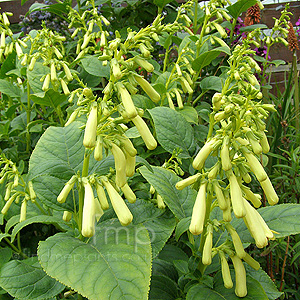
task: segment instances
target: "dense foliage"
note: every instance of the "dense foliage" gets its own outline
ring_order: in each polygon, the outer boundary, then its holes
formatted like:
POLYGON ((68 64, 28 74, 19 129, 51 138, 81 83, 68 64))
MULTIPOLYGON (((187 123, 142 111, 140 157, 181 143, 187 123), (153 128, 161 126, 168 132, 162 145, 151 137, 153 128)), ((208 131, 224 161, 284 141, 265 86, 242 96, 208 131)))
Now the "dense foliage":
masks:
POLYGON ((0 292, 4 299, 165 299, 276 299, 283 296, 299 297, 297 271, 294 263, 300 255, 287 258, 289 251, 298 247, 299 221, 299 124, 298 80, 295 72, 291 72, 285 94, 275 96, 270 93, 270 68, 285 63, 281 60, 271 61, 269 55, 271 47, 278 42, 291 47, 290 14, 286 7, 268 35, 262 34, 267 25, 257 24, 262 3, 255 0, 241 0, 233 4, 225 0, 211 0, 204 5, 192 0, 182 4, 165 0, 145 1, 92 1, 79 1, 73 9, 70 1, 35 3, 23 20, 21 33, 12 33, 8 17, 11 13, 3 12, 0 18, 0 92, 0 136, 0 208, 0 292), (283 263, 282 273, 273 275, 273 256, 276 252, 276 267, 283 263), (284 275, 294 279, 283 287, 284 275), (285 274, 286 259, 291 259, 291 266, 285 274), (246 18, 242 23, 241 14, 247 11, 246 18))

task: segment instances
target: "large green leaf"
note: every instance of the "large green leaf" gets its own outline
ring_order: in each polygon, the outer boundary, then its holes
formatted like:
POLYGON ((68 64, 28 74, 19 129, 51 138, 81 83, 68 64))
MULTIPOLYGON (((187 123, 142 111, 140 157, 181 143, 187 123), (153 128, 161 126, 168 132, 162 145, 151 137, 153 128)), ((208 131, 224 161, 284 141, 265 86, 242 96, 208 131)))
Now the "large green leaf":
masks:
POLYGON ((153 186, 162 197, 165 202, 170 209, 178 219, 182 219, 191 215, 196 196, 196 191, 188 187, 180 191, 175 188, 175 184, 181 179, 171 171, 164 169, 164 168, 152 166, 153 172, 149 171, 145 166, 141 166, 139 170, 144 178, 153 186))
MULTIPOLYGON (((56 199, 64 185, 72 176, 82 169, 83 160, 85 149, 82 144, 83 136, 83 131, 78 127, 83 124, 75 122, 66 127, 49 127, 42 136, 38 142, 31 156, 29 164, 29 176, 32 181, 38 198, 45 204, 50 207, 58 209, 73 209, 73 202, 70 194, 65 204, 59 204, 56 199)), ((113 165, 113 161, 112 157, 108 157, 97 163, 91 156, 90 162, 89 173, 96 173, 101 175, 106 174, 113 165)))
POLYGON ((0 286, 4 289, 11 295, 17 299, 24 300, 31 300, 48 299, 60 293, 65 287, 60 283, 54 279, 48 276, 42 269, 38 262, 37 257, 32 258, 20 261, 16 260, 11 261, 3 265, 0 271, 0 286))
POLYGON ((201 89, 205 91, 206 90, 214 90, 220 92, 222 91, 222 80, 220 77, 216 76, 211 76, 204 78, 200 83, 200 85, 201 89))
POLYGON ((193 153, 195 149, 195 145, 194 141, 193 130, 191 126, 182 115, 178 112, 171 109, 167 107, 157 107, 150 110, 149 111, 153 119, 158 140, 162 147, 167 151, 171 153, 177 148, 181 150, 179 157, 184 158, 190 158, 193 153))
POLYGON ((44 93, 33 95, 32 94, 31 99, 34 103, 55 108, 62 103, 67 100, 67 96, 58 92, 53 90, 54 89, 50 89, 45 93, 44 93))
POLYGON ((21 96, 20 89, 10 82, 6 81, 8 80, 0 79, 0 92, 7 95, 11 97, 19 97, 21 96))
POLYGON ((122 227, 117 219, 113 219, 101 223, 96 229, 96 234, 92 240, 87 244, 71 236, 61 233, 55 235, 40 243, 38 250, 38 254, 41 265, 49 275, 57 279, 86 297, 91 300, 108 300, 112 299, 125 300, 146 300, 148 295, 151 269, 151 250, 150 241, 147 229, 142 225, 122 227))
POLYGON ((232 17, 236 19, 241 15, 241 13, 245 12, 248 8, 256 4, 258 2, 255 0, 240 0, 233 4, 234 5, 229 6, 226 8, 232 17))
POLYGON ((45 75, 50 73, 50 68, 46 66, 39 62, 36 62, 34 67, 32 71, 27 70, 27 76, 29 81, 30 87, 33 91, 35 93, 43 93, 42 87, 44 83, 39 80, 45 75))
POLYGON ((94 56, 85 56, 81 61, 82 64, 85 71, 94 76, 100 77, 104 77, 108 78, 110 74, 110 69, 109 65, 103 66, 102 62, 98 60, 98 58, 94 56))
MULTIPOLYGON (((300 204, 280 204, 278 205, 265 207, 257 209, 258 211, 271 229, 279 233, 274 236, 278 238, 300 233, 300 224, 299 220, 300 210, 300 204)), ((238 232, 243 242, 253 242, 253 239, 250 234, 242 219, 236 219, 232 222, 234 226, 238 232)))
POLYGON ((169 212, 158 208, 154 206, 151 202, 144 200, 139 199, 133 204, 128 204, 128 206, 131 211, 133 215, 133 220, 134 224, 142 224, 146 227, 149 232, 152 249, 152 256, 156 257, 167 241, 171 235, 175 227, 176 222, 174 216, 169 212))
POLYGON ((203 68, 211 63, 214 59, 218 57, 221 52, 228 53, 226 54, 230 55, 230 49, 229 51, 227 47, 219 47, 205 52, 203 53, 192 62, 192 67, 195 71, 199 71, 203 69, 203 68))

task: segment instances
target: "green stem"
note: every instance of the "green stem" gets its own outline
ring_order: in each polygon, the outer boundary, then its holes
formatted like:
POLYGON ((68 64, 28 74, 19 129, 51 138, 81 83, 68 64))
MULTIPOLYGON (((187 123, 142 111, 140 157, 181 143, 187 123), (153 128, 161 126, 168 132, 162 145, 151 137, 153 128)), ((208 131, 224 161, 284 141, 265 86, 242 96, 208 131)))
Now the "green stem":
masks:
POLYGON ((232 28, 230 34, 230 40, 231 44, 233 41, 233 37, 234 29, 236 25, 237 21, 237 19, 234 19, 232 24, 232 28))
POLYGON ((294 90, 294 94, 295 112, 295 120, 296 124, 295 125, 297 134, 299 131, 299 112, 300 114, 299 105, 299 96, 298 79, 297 60, 296 52, 294 49, 293 54, 293 77, 295 89, 294 90))
POLYGON ((56 112, 59 118, 60 124, 62 126, 64 126, 64 123, 63 114, 61 110, 61 107, 58 105, 55 109, 56 112))
POLYGON ((169 52, 170 48, 167 48, 165 53, 164 64, 163 69, 163 73, 166 71, 167 67, 169 52))
POLYGON ((81 16, 82 14, 81 5, 80 0, 75 0, 77 1, 78 11, 81 16))
MULTIPOLYGON (((213 199, 212 195, 208 192, 207 194, 206 203, 206 210, 204 224, 204 228, 202 234, 201 232, 201 236, 199 248, 199 252, 202 253, 203 251, 205 241, 206 237, 207 228, 207 224, 209 220, 211 209, 212 199, 213 199)), ((202 264, 202 262, 200 259, 199 268, 203 276, 206 266, 202 264)))
MULTIPOLYGON (((13 245, 7 237, 4 237, 5 242, 9 245, 12 250, 19 254, 24 258, 28 258, 27 255, 26 255, 14 245, 13 245)), ((0 233, 1 234, 2 234, 1 230, 0 233)))
POLYGON ((22 251, 21 248, 22 250, 20 237, 20 232, 18 232, 17 237, 17 243, 19 251, 22 251))
POLYGON ((36 200, 34 203, 38 208, 44 215, 48 215, 48 214, 41 206, 36 200))
POLYGON ((197 27, 198 11, 198 0, 195 0, 194 4, 195 4, 194 16, 193 29, 193 33, 196 34, 197 34, 197 27))
POLYGON ((30 93, 30 88, 29 81, 27 81, 27 102, 26 117, 27 115, 26 122, 26 129, 27 127, 26 134, 26 152, 29 153, 30 153, 31 143, 31 139, 30 134, 28 130, 28 125, 30 122, 31 110, 30 93))

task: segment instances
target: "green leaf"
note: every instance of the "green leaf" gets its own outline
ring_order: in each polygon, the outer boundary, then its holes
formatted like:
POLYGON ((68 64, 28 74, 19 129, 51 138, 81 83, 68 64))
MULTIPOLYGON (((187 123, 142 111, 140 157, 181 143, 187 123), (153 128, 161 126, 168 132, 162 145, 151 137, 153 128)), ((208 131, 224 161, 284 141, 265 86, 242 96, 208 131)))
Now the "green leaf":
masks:
MULTIPOLYGON (((226 289, 224 286, 221 274, 219 271, 214 277, 214 289, 211 289, 203 284, 199 284, 195 285, 188 291, 187 295, 186 300, 198 300, 202 299, 217 300, 237 300, 242 299, 235 295, 234 291, 234 287, 230 289, 226 289)), ((247 296, 242 298, 244 300, 268 300, 267 296, 259 282, 253 278, 247 275, 247 296)), ((235 275, 232 270, 231 275, 234 282, 235 275)))
POLYGON ((49 106, 55 108, 59 105, 66 101, 67 97, 67 96, 58 92, 53 90, 54 89, 50 89, 45 92, 47 93, 41 93, 33 95, 31 95, 31 100, 35 103, 40 105, 49 106))
POLYGON ((6 233, 0 233, 0 242, 1 242, 3 238, 10 237, 10 234, 6 233))
POLYGON ((195 149, 195 146, 193 134, 193 130, 191 126, 180 113, 171 109, 167 107, 157 107, 150 110, 149 111, 153 119, 157 136, 157 140, 165 150, 171 153, 176 149, 180 149, 181 151, 178 157, 185 158, 190 158, 193 153, 195 149))
POLYGON ((191 217, 187 217, 182 219, 178 222, 178 223, 175 230, 175 239, 178 241, 181 235, 189 229, 189 226, 191 221, 191 217))
POLYGON ((189 258, 187 254, 180 248, 174 245, 168 244, 167 243, 160 253, 158 258, 165 261, 169 262, 173 264, 173 261, 178 260, 188 261, 189 258))
POLYGON ((0 92, 7 95, 11 97, 19 97, 21 96, 20 89, 17 87, 12 83, 7 81, 8 80, 0 79, 0 92))
POLYGON ((284 65, 287 63, 283 60, 277 59, 279 60, 274 60, 270 62, 276 66, 274 67, 278 67, 280 65, 284 65))
POLYGON ((264 24, 254 24, 249 26, 243 27, 240 28, 240 32, 249 32, 254 30, 258 28, 263 29, 268 29, 268 27, 264 24))
POLYGON ((202 299, 217 300, 223 300, 227 299, 218 292, 209 288, 205 285, 201 284, 196 284, 198 285, 195 285, 191 288, 189 290, 186 297, 186 300, 198 300, 202 299))
POLYGON ((142 175, 157 191, 162 197, 165 203, 179 220, 189 216, 191 216, 193 206, 195 201, 196 195, 196 191, 188 187, 180 191, 175 188, 176 183, 182 179, 173 173, 173 172, 163 168, 159 167, 152 166, 153 172, 149 171, 144 165, 138 169, 142 175))
POLYGON ((38 250, 38 254, 41 265, 49 275, 57 279, 81 294, 91 300, 108 300, 112 299, 127 300, 146 300, 149 288, 151 268, 151 248, 148 232, 143 225, 122 227, 117 219, 113 219, 101 223, 96 229, 96 235, 87 244, 77 239, 66 234, 60 233, 55 235, 40 243, 38 250))
POLYGON ((191 106, 184 106, 183 109, 178 109, 177 111, 183 115, 183 116, 189 123, 198 124, 198 114, 196 110, 196 109, 191 106))
POLYGON ((142 95, 136 94, 131 96, 135 106, 141 108, 145 110, 148 109, 154 108, 155 106, 155 105, 152 100, 148 97, 142 95))
POLYGON ((226 8, 231 16, 235 19, 236 19, 244 12, 250 7, 256 4, 258 2, 255 0, 241 0, 239 1, 238 1, 232 5, 227 7, 226 8))
POLYGON ((104 77, 109 78, 110 74, 110 68, 108 63, 106 66, 103 66, 102 62, 98 60, 98 58, 94 56, 89 56, 91 55, 87 56, 86 56, 82 59, 81 60, 82 65, 85 70, 85 71, 94 76, 100 77, 104 77))
MULTIPOLYGON (((300 204, 279 204, 279 205, 264 207, 257 210, 261 215, 271 229, 279 233, 280 234, 275 234, 275 238, 280 238, 285 237, 289 235, 300 234, 300 224, 299 220, 300 210, 300 204)), ((233 226, 235 227, 239 234, 243 242, 253 242, 253 239, 242 219, 235 219, 233 222, 233 226)))
POLYGON ((11 242, 13 242, 18 232, 19 232, 25 227, 29 225, 34 223, 51 224, 55 224, 59 226, 61 224, 65 224, 65 222, 61 219, 56 218, 58 217, 43 215, 40 215, 36 216, 29 218, 22 222, 17 224, 14 228, 11 235, 11 242))
POLYGON ((151 283, 149 295, 149 300, 172 300, 177 299, 178 295, 178 288, 175 282, 168 277, 167 276, 163 276, 153 275, 151 279, 151 283))
POLYGON ((220 92, 222 91, 222 80, 220 77, 214 76, 210 76, 205 78, 200 82, 200 86, 203 91, 210 90, 214 90, 220 92))
MULTIPOLYGON (((59 204, 56 199, 65 183, 82 168, 85 149, 82 143, 83 137, 83 132, 79 127, 83 124, 78 122, 74 122, 66 127, 49 127, 41 137, 38 142, 31 156, 29 164, 29 177, 32 182, 38 198, 46 205, 53 208, 61 210, 69 209, 73 209, 72 193, 69 194, 67 201, 63 204, 59 204)), ((96 173, 100 175, 105 175, 114 164, 111 156, 105 158, 100 162, 96 162, 92 156, 90 160, 89 173, 96 173)))
POLYGON ((42 90, 43 82, 40 81, 41 78, 45 75, 50 73, 50 68, 46 66, 39 62, 36 62, 34 67, 32 71, 27 70, 27 75, 30 86, 34 93, 43 93, 44 91, 42 90))
POLYGON ((7 248, 8 247, 4 248, 0 248, 0 268, 1 270, 2 265, 8 262, 12 256, 12 252, 11 248, 7 248))
POLYGON ((167 4, 172 2, 172 0, 154 0, 154 4, 161 8, 162 8, 167 5, 167 4))
POLYGON ((247 265, 245 265, 247 273, 250 276, 259 282, 263 288, 267 296, 270 300, 275 300, 279 298, 283 293, 278 291, 278 290, 275 284, 267 274, 266 272, 261 269, 257 270, 257 271, 253 269, 247 265))
POLYGON ((149 232, 152 249, 152 257, 156 257, 161 250, 164 246, 171 235, 175 227, 176 222, 174 216, 169 212, 158 208, 154 206, 151 202, 144 200, 139 199, 133 204, 128 204, 128 206, 133 215, 133 220, 134 224, 142 224, 146 227, 149 232))
POLYGON ((4 264, 0 271, 0 286, 8 292, 9 294, 18 299, 26 300, 30 300, 47 299, 57 295, 65 288, 62 284, 47 275, 41 268, 38 262, 37 257, 32 258, 20 261, 18 260, 14 260, 4 264))
POLYGON ((226 54, 230 55, 230 50, 226 47, 219 47, 205 52, 203 53, 192 62, 192 68, 197 72, 201 70, 206 66, 210 64, 214 59, 218 57, 221 52, 228 53, 226 54))

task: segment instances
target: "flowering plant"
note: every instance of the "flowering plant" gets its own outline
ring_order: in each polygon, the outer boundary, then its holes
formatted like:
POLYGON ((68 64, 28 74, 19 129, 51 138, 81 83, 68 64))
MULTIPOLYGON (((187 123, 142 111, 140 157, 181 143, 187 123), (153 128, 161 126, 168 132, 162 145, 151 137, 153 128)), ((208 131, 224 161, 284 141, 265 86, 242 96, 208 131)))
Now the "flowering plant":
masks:
MULTIPOLYGON (((262 71, 251 48, 259 46, 260 29, 251 30, 240 43, 230 47, 225 29, 232 19, 230 38, 242 12, 254 5, 263 6, 256 0, 239 1, 232 5, 227 1, 212 0, 203 6, 196 1, 189 1, 179 6, 171 20, 164 11, 167 1, 155 1, 159 11, 151 24, 137 28, 128 27, 125 31, 112 28, 113 17, 99 13, 97 3, 92 0, 78 4, 77 10, 66 4, 71 43, 64 36, 44 26, 24 36, 12 34, 9 24, 9 13, 2 13, 0 20, 2 72, 0 90, 3 94, 2 105, 6 123, 13 128, 18 117, 23 127, 14 128, 19 134, 7 138, 8 145, 1 155, 1 186, 3 190, 1 222, 5 227, 0 236, 6 246, 0 249, 4 257, 0 264, 0 287, 11 296, 20 299, 140 299, 177 298, 194 299, 222 294, 227 299, 245 297, 267 299, 267 293, 272 289, 273 300, 281 295, 246 248, 252 243, 259 248, 267 247, 269 240, 297 233, 288 217, 299 210, 299 205, 290 206, 276 205, 279 199, 262 164, 269 150, 265 121, 275 109, 272 104, 264 103, 260 84, 254 74, 262 71), (37 228, 38 247, 28 247, 20 232, 36 223, 53 226, 43 236, 41 227, 37 228), (269 206, 261 208, 262 198, 252 181, 257 182, 267 198, 269 206), (164 51, 163 61, 155 56, 157 48, 164 51), (12 250, 21 256, 12 260, 12 250), (17 141, 14 153, 11 143, 17 141)), ((277 23, 277 31, 286 35, 283 16, 277 23)), ((268 45, 275 42, 272 36, 268 45)))

